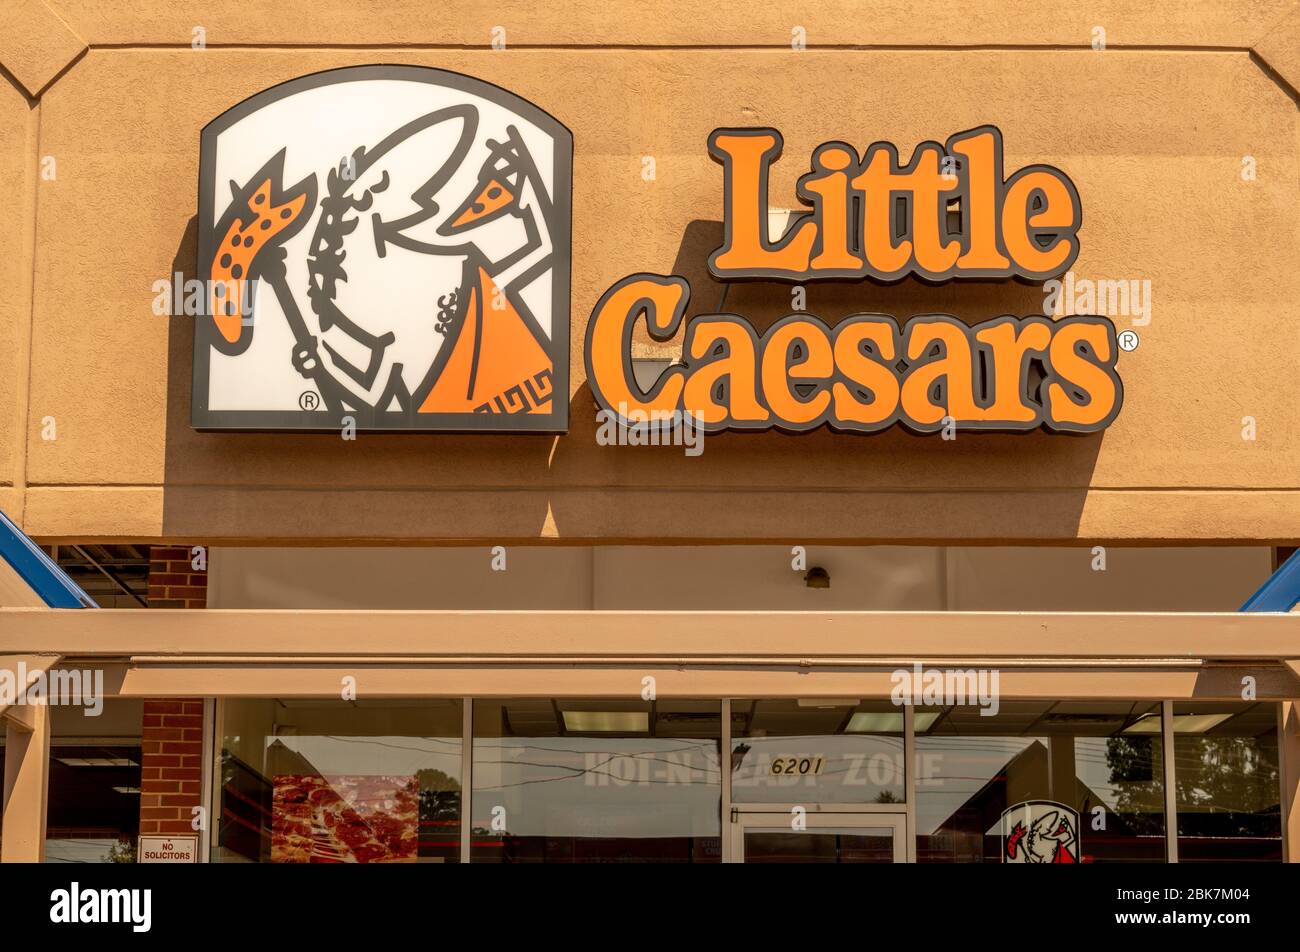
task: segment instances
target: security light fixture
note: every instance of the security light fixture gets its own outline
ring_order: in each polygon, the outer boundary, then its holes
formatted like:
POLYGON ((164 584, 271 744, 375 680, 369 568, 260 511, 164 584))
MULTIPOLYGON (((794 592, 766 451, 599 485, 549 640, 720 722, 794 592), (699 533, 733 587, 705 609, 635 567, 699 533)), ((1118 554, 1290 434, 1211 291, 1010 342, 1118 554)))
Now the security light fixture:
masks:
POLYGON ((742 742, 735 745, 731 754, 731 769, 733 773, 739 770, 747 753, 753 748, 749 745, 742 742))

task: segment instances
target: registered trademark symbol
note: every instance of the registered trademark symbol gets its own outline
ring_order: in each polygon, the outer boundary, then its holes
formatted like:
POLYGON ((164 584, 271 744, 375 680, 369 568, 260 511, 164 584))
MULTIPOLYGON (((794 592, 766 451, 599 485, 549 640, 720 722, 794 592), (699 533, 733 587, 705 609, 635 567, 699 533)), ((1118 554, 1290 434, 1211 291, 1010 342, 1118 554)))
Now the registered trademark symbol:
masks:
POLYGON ((308 390, 302 392, 298 398, 298 402, 301 409, 310 411, 318 408, 320 398, 315 391, 308 390))
POLYGON ((1139 336, 1135 330, 1127 329, 1120 333, 1117 340, 1119 348, 1125 352, 1130 352, 1134 351, 1138 348, 1140 341, 1139 336))

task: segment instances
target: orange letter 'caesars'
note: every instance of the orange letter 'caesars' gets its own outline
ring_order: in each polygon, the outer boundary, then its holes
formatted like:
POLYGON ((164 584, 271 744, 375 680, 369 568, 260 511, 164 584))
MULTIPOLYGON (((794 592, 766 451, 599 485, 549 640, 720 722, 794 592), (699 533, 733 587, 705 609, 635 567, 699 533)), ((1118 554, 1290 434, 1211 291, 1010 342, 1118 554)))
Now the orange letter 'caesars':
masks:
POLYGON ((632 372, 630 343, 635 319, 641 311, 646 313, 650 334, 658 340, 670 340, 679 326, 689 299, 689 286, 685 279, 677 277, 633 276, 611 287, 597 305, 588 326, 586 348, 588 379, 598 403, 627 417, 632 413, 646 415, 669 413, 680 404, 685 377, 681 371, 667 372, 658 380, 650 393, 641 392, 632 372))
POLYGON ((950 421, 966 429, 1026 431, 1040 426, 1063 432, 1090 432, 1107 426, 1119 410, 1123 388, 1114 367, 1117 350, 1113 325, 1103 318, 1000 317, 971 327, 948 315, 917 316, 902 327, 885 315, 851 315, 833 328, 810 314, 787 315, 761 335, 746 319, 730 314, 698 315, 686 329, 681 360, 665 369, 648 392, 636 385, 629 354, 633 323, 644 313, 653 339, 670 340, 680 328, 690 292, 680 277, 639 274, 624 278, 605 293, 590 319, 587 338, 587 376, 598 406, 631 423, 691 416, 708 432, 775 428, 798 433, 826 424, 841 431, 875 432, 897 423, 917 433, 937 432, 950 421), (1046 370, 1042 376, 1031 372, 1034 362, 1046 370))

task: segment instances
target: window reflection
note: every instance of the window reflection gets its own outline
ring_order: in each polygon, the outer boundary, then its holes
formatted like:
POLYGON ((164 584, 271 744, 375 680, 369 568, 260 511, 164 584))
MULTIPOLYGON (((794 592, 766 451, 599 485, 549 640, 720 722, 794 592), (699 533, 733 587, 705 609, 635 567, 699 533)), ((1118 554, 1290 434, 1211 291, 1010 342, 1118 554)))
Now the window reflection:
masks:
POLYGON ((1177 703, 1173 706, 1178 846, 1179 862, 1233 860, 1281 862, 1282 848, 1277 705, 1272 703, 1177 703))
POLYGON ((1003 702, 996 715, 984 716, 977 707, 947 707, 917 711, 917 792, 918 862, 978 862, 1025 861, 1024 849, 1034 862, 1159 861, 1165 859, 1162 748, 1158 702, 1003 702), (1063 805, 1078 818, 1034 804, 1041 801, 1063 805), (1014 834, 1016 822, 1022 827, 1009 850, 1004 833, 1014 834), (1058 850, 1052 836, 1071 840, 1058 850), (1060 828, 1064 818, 1069 828, 1068 837, 1060 828))
POLYGON ((739 699, 732 702, 732 800, 738 803, 816 803, 867 804, 902 803, 904 799, 904 716, 902 708, 886 702, 818 699, 752 700, 739 699))
POLYGON ((139 741, 127 745, 115 744, 110 746, 52 743, 48 788, 45 861, 75 863, 134 862, 136 841, 139 833, 142 748, 139 741))
MULTIPOLYGON (((715 862, 721 860, 721 703, 715 700, 485 699, 474 702, 471 856, 481 862, 715 862)), ((1157 862, 1165 859, 1165 753, 1159 702, 1004 701, 992 717, 971 706, 916 709, 916 846, 920 862, 1157 862)), ((462 822, 462 709, 459 700, 338 701, 232 700, 223 704, 220 821, 212 851, 215 860, 278 862, 458 862, 462 822)), ((732 702, 732 741, 727 760, 734 803, 752 809, 755 804, 902 805, 904 798, 903 711, 886 701, 738 699, 732 702)), ((1172 706, 1179 860, 1281 860, 1282 835, 1277 704, 1179 702, 1172 706)), ((63 747, 55 738, 50 817, 51 856, 81 840, 134 839, 138 812, 138 750, 95 751, 63 747), (135 803, 106 819, 83 808, 90 801, 102 813, 113 799, 79 793, 82 776, 135 803)), ((808 860, 860 861, 875 855, 873 844, 842 838, 798 845, 808 860)), ((797 847, 755 840, 755 848, 775 854, 797 847)))
POLYGON ((47 863, 134 863, 141 818, 142 743, 143 705, 138 699, 107 698, 101 711, 91 717, 89 708, 53 704, 49 709, 51 734, 47 788, 45 858, 47 863))
POLYGON ((455 862, 459 860, 462 713, 459 700, 397 701, 356 701, 282 700, 233 700, 224 705, 220 827, 214 860, 289 863, 455 862))
POLYGON ((744 847, 744 859, 747 864, 770 863, 871 864, 885 864, 894 862, 894 842, 892 830, 873 831, 850 827, 841 829, 822 829, 793 834, 788 830, 776 831, 754 830, 745 832, 744 847))
POLYGON ((718 701, 662 701, 514 699, 474 701, 472 859, 477 862, 720 862, 721 786, 719 766, 721 706, 718 701))

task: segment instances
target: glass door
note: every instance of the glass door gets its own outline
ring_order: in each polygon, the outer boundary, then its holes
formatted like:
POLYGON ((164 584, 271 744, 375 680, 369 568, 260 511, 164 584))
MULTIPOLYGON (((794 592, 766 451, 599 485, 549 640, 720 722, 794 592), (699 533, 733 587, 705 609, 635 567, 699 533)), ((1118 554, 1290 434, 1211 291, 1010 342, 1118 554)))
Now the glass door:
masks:
POLYGON ((735 820, 737 827, 735 841, 737 861, 751 863, 892 863, 905 861, 905 815, 890 813, 815 813, 803 815, 797 823, 790 812, 738 813, 735 820))

